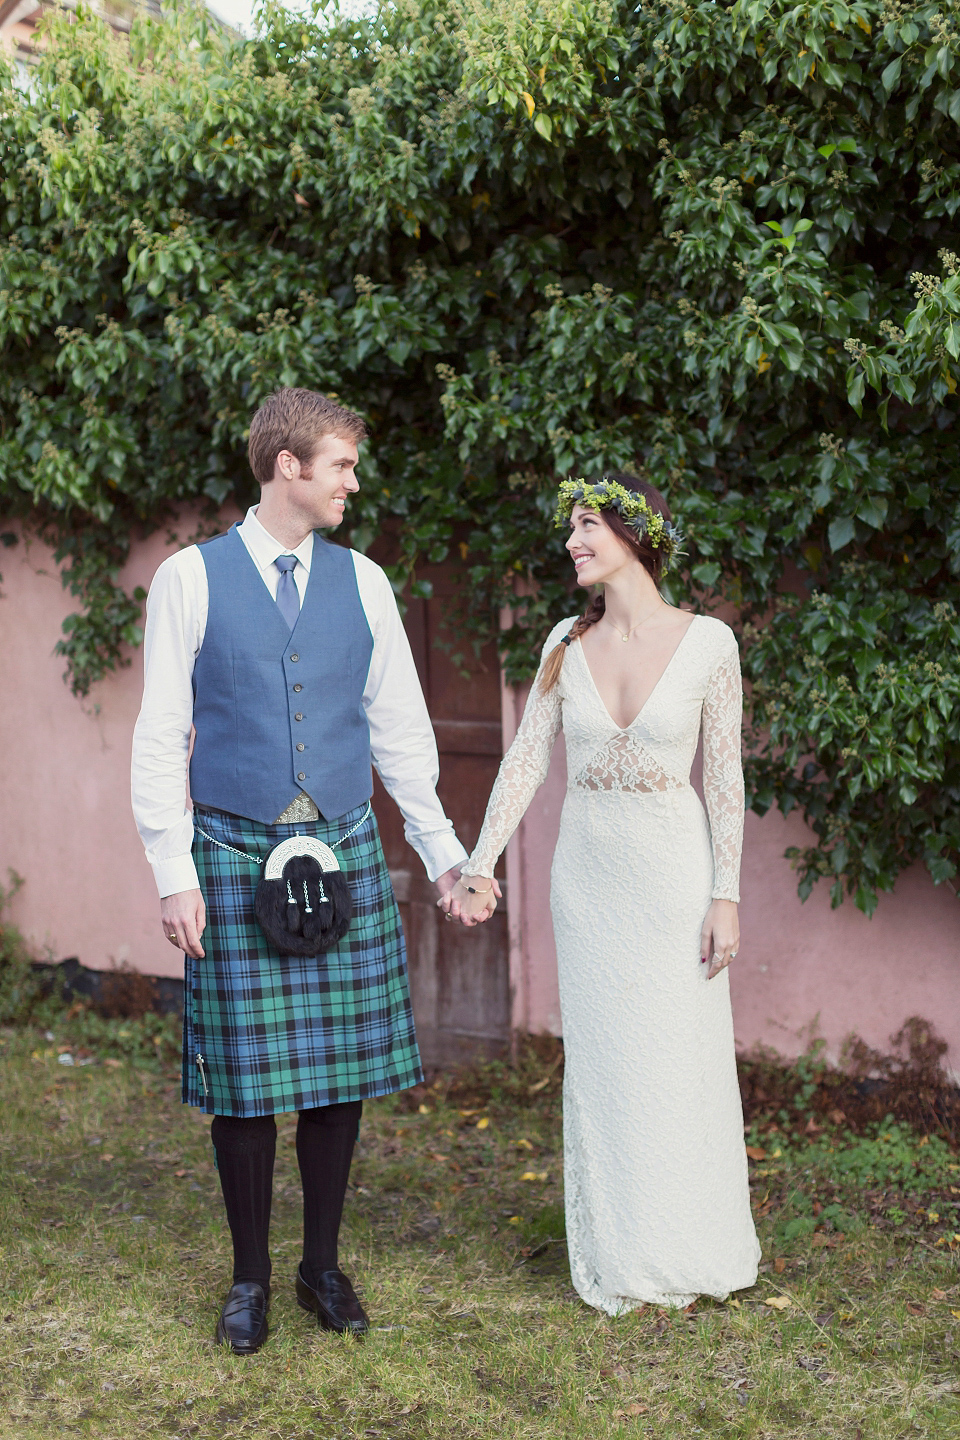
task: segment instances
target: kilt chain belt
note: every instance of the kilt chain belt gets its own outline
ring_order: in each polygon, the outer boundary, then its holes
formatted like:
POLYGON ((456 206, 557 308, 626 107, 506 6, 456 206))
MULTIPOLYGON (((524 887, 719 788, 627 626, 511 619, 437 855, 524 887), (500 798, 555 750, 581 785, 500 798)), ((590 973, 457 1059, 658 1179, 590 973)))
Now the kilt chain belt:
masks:
MULTIPOLYGON (((212 836, 198 824, 195 817, 194 822, 194 829, 207 840, 220 848, 247 860, 260 866, 264 863, 265 857, 257 856, 228 845, 212 836)), ((369 817, 372 807, 372 802, 368 801, 363 815, 352 827, 335 841, 331 842, 329 848, 334 850, 359 830, 369 817)))

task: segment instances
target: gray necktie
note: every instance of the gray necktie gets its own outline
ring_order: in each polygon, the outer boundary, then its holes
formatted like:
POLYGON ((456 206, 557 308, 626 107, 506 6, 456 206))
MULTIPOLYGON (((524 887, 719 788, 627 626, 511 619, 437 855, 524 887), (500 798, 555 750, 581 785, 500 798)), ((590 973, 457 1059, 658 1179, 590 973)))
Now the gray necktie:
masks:
POLYGON ((276 602, 284 619, 292 631, 297 621, 300 611, 300 596, 292 573, 298 562, 297 557, 292 555, 281 555, 274 562, 280 573, 276 602))

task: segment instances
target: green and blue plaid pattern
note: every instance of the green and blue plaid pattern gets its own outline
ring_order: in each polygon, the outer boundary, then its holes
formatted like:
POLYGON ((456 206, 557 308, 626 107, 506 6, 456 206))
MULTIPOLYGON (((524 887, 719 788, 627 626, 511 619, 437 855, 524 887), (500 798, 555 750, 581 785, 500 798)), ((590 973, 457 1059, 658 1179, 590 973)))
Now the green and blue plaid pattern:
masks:
MULTIPOLYGON (((311 1108, 388 1094, 415 1084, 423 1078, 409 994, 403 931, 372 810, 364 824, 335 850, 353 895, 354 915, 347 933, 336 947, 312 959, 282 956, 270 946, 254 917, 254 895, 262 868, 195 833, 193 853, 206 906, 205 959, 185 958, 183 1101, 208 1113, 246 1117, 311 1108)), ((197 823, 220 843, 262 858, 279 842, 295 834, 311 835, 330 845, 361 819, 366 807, 359 807, 329 824, 324 821, 269 826, 216 811, 198 811, 197 823)))

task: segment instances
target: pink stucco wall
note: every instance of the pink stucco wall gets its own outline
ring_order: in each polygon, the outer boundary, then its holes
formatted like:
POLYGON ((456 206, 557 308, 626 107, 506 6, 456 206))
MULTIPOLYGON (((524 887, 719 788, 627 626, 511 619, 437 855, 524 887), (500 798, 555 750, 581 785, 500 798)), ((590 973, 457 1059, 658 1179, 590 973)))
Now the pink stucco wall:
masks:
MULTIPOLYGON (((796 877, 783 856, 787 846, 804 843, 804 821, 774 812, 764 817, 746 816, 741 895, 741 948, 730 974, 737 1044, 744 1050, 763 1043, 786 1056, 799 1055, 816 1035, 827 1041, 827 1054, 836 1059, 846 1036, 856 1032, 874 1048, 888 1052, 890 1036, 913 1014, 929 1020, 950 1045, 946 1063, 960 1076, 960 903, 945 886, 936 887, 921 866, 902 876, 893 895, 882 896, 874 917, 869 920, 849 902, 832 911, 826 886, 818 888, 804 905, 796 895, 796 877)), ((566 783, 565 754, 560 740, 549 773, 508 849, 508 879, 519 903, 511 901, 511 967, 515 1024, 531 1032, 561 1033, 555 954, 549 907, 549 871, 566 783)), ((526 692, 503 687, 504 746, 513 740, 526 692)))
MULTIPOLYGON (((16 547, 0 550, 0 877, 12 866, 27 882, 12 904, 12 917, 32 942, 59 959, 73 954, 94 969, 122 963, 156 975, 180 975, 180 956, 161 938, 155 890, 129 810, 129 752, 142 684, 140 651, 129 667, 103 681, 86 700, 76 700, 62 680, 63 662, 53 654, 63 618, 73 607, 48 548, 23 538, 16 547)), ((815 1026, 834 1054, 852 1030, 880 1049, 910 1014, 928 1017, 951 1043, 951 1067, 960 1072, 960 903, 944 888, 936 889, 921 869, 907 874, 869 922, 849 904, 832 913, 825 888, 801 906, 783 850, 802 836, 801 821, 748 816, 744 862, 741 954, 732 971, 737 1038, 744 1047, 761 1041, 788 1055, 802 1050, 815 1026)), ((513 1017, 519 1029, 561 1031, 548 892, 550 864, 566 780, 561 743, 549 775, 508 851, 513 1017)), ((174 543, 161 534, 135 546, 123 582, 145 585, 174 543)), ((503 732, 508 745, 515 731, 523 695, 503 688, 503 732)), ((187 537, 196 522, 187 514, 179 529, 187 537)))
MULTIPOLYGON (((148 974, 181 976, 182 956, 162 938, 156 889, 131 815, 129 775, 131 740, 142 688, 142 651, 132 652, 130 666, 103 680, 85 700, 74 697, 62 679, 64 661, 53 653, 64 617, 77 608, 72 596, 63 589, 57 564, 47 547, 24 535, 14 548, 0 550, 0 849, 0 880, 13 868, 26 881, 11 906, 10 917, 37 948, 48 949, 55 960, 75 956, 92 969, 127 964, 148 974)), ((178 546, 161 533, 133 546, 131 560, 120 578, 126 589, 148 585, 160 561, 178 546)), ((179 528, 190 536, 196 517, 186 513, 179 528)))

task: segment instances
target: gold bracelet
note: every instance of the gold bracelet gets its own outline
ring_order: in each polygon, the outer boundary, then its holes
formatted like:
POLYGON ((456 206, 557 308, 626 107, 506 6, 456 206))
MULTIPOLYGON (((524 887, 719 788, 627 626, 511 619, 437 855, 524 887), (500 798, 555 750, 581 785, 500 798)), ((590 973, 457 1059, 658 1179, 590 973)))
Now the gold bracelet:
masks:
MULTIPOLYGON (((467 883, 463 876, 461 876, 461 880, 469 894, 483 894, 490 893, 493 887, 492 883, 487 889, 479 891, 467 883)), ((479 878, 477 877, 469 877, 472 878, 479 878)))

